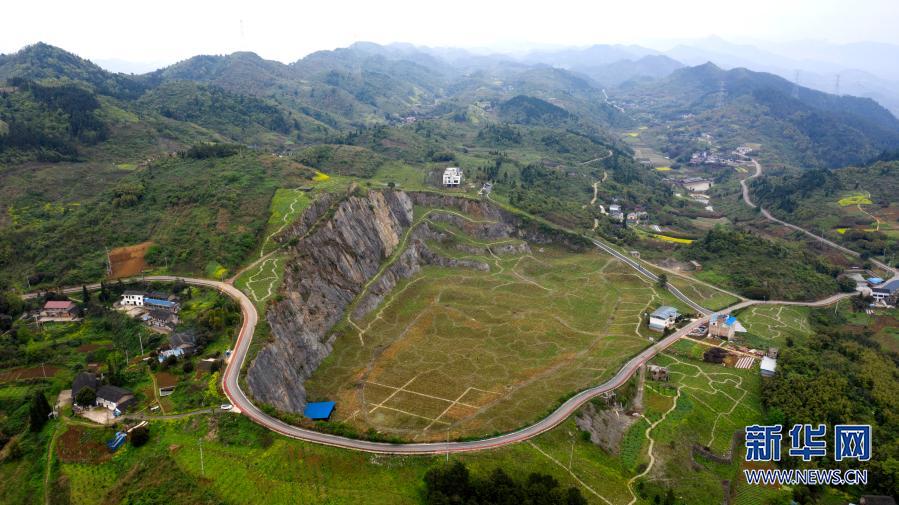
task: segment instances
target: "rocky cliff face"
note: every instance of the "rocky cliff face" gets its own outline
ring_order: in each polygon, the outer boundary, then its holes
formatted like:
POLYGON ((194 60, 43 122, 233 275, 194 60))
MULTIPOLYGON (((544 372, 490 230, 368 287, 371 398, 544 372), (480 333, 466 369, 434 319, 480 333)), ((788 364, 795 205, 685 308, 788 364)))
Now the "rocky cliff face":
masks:
POLYGON ((332 217, 318 224, 312 232, 308 230, 317 219, 302 219, 296 229, 285 233, 286 237, 299 239, 290 248, 291 258, 285 270, 282 286, 283 299, 268 309, 267 317, 273 340, 261 349, 247 371, 247 380, 251 394, 258 400, 286 411, 298 412, 306 405, 303 383, 330 352, 332 344, 325 338, 329 329, 340 320, 346 308, 378 270, 382 262, 392 254, 412 222, 412 201, 403 192, 370 192, 366 197, 352 196, 337 204, 332 217))
MULTIPOLYGON (((416 275, 424 264, 489 270, 489 266, 482 262, 444 257, 427 248, 426 240, 444 240, 443 236, 423 222, 406 236, 413 222, 413 205, 455 210, 474 217, 477 222, 472 222, 452 213, 432 212, 428 219, 449 222, 477 238, 492 240, 515 237, 539 243, 554 241, 566 242, 569 238, 498 208, 487 202, 427 193, 406 193, 399 191, 371 191, 363 196, 356 194, 342 198, 328 195, 313 204, 295 224, 284 231, 277 239, 288 246, 291 257, 286 266, 281 289, 282 299, 269 308, 266 316, 273 338, 259 352, 247 371, 247 383, 254 398, 284 411, 300 412, 306 404, 304 382, 331 352, 332 340, 328 338, 330 329, 339 321, 356 298, 361 297, 353 307, 353 319, 360 319, 379 305, 401 280, 416 275), (401 246, 404 250, 378 275, 384 262, 401 246)), ((527 251, 527 244, 511 244, 494 250, 495 254, 527 251)))

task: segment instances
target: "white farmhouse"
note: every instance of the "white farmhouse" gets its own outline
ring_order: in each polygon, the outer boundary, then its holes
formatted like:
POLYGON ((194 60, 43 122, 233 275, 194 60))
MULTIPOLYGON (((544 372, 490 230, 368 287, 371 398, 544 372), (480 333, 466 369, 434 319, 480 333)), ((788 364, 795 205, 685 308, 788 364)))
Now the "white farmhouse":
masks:
POLYGON ((126 290, 122 295, 121 305, 125 305, 138 306, 140 307, 144 306, 144 301, 145 293, 138 291, 126 290))
POLYGON ((651 330, 660 331, 674 327, 679 314, 676 308, 669 306, 661 306, 650 314, 649 326, 651 330))
POLYGON ((459 187, 461 183, 463 173, 461 168, 455 167, 447 167, 443 174, 443 187, 459 187))

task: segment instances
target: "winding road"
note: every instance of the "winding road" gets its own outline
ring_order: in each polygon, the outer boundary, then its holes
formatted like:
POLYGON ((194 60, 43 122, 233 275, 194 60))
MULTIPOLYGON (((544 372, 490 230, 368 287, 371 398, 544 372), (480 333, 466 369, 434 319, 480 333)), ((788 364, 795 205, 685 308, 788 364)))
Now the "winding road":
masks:
MULTIPOLYGON (((601 384, 579 392, 568 399, 546 417, 531 425, 512 432, 480 440, 424 443, 388 443, 355 439, 306 429, 285 423, 256 407, 240 387, 239 376, 250 346, 258 320, 257 308, 246 295, 230 283, 207 279, 170 276, 147 276, 131 280, 171 282, 179 280, 191 285, 213 288, 237 301, 241 308, 243 320, 231 357, 224 371, 223 390, 232 403, 254 422, 285 436, 310 442, 348 449, 374 453, 404 455, 439 454, 486 450, 520 442, 533 438, 559 425, 584 404, 594 398, 621 386, 644 364, 698 327, 707 324, 712 312, 692 300, 671 284, 665 287, 674 295, 701 315, 689 324, 650 346, 624 364, 613 377, 601 384)), ((840 293, 815 302, 800 302, 744 300, 724 310, 733 311, 754 305, 795 305, 817 307, 830 305, 853 295, 853 293, 840 293)), ((637 261, 604 242, 593 239, 594 245, 623 262, 651 281, 657 282, 659 277, 637 261)), ((854 252, 807 231, 774 218, 762 208, 762 212, 768 219, 800 231, 850 254, 854 252)), ((744 200, 753 207, 757 207, 750 200, 746 181, 761 175, 761 166, 754 160, 757 173, 741 181, 744 200)), ((60 290, 64 293, 75 293, 81 290, 81 285, 60 290)), ((87 286, 92 290, 99 289, 99 283, 87 286)), ((33 298, 40 293, 29 293, 24 298, 33 298)))
MULTIPOLYGON (((805 229, 790 223, 786 222, 775 217, 767 210, 754 203, 751 199, 747 182, 761 176, 763 171, 761 164, 755 159, 751 159, 756 169, 755 174, 740 180, 742 191, 742 196, 745 203, 752 208, 758 208, 763 216, 768 220, 802 233, 819 242, 829 246, 851 256, 860 257, 860 253, 854 251, 805 229)), ((895 276, 899 276, 899 269, 891 267, 873 258, 870 258, 871 263, 895 276)))

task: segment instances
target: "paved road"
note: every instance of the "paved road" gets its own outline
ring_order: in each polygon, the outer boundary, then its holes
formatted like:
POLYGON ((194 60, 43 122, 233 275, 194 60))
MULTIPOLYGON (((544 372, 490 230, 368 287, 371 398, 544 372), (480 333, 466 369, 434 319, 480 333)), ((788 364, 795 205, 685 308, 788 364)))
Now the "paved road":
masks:
MULTIPOLYGON (((753 208, 759 208, 761 213, 766 219, 804 234, 819 242, 827 245, 849 255, 856 257, 861 257, 859 253, 793 224, 786 222, 775 217, 767 210, 758 206, 751 200, 747 181, 754 179, 762 175, 762 167, 756 159, 751 159, 756 169, 754 174, 741 180, 742 194, 744 202, 749 206, 753 208)), ((891 272, 893 276, 899 276, 899 269, 891 267, 873 258, 870 258, 871 263, 886 271, 891 272)))
MULTIPOLYGON (((258 320, 258 315, 255 306, 247 296, 232 285, 214 280, 168 276, 148 276, 139 278, 148 281, 174 282, 178 279, 188 284, 213 288, 231 297, 239 303, 243 316, 243 320, 231 358, 225 369, 223 380, 223 389, 230 401, 253 421, 282 435, 306 441, 348 449, 375 453, 409 455, 476 451, 496 448, 530 439, 559 425, 584 404, 594 398, 621 386, 645 363, 699 326, 707 324, 711 312, 692 301, 673 286, 668 286, 669 291, 703 315, 688 325, 649 347, 623 365, 615 375, 604 383, 577 393, 547 416, 534 424, 510 433, 480 440, 459 442, 411 443, 396 444, 353 439, 306 429, 288 424, 265 413, 254 405, 240 387, 239 378, 258 320)), ((794 302, 746 300, 732 306, 727 310, 735 310, 757 304, 778 304, 816 306, 825 306, 852 295, 844 292, 816 302, 794 302)), ((646 277, 655 281, 658 277, 639 263, 605 243, 594 240, 595 245, 624 262, 646 277)), ((60 290, 66 294, 81 291, 80 285, 60 290)), ((92 284, 88 289, 98 289, 100 284, 92 284)), ((25 297, 35 297, 38 293, 31 293, 25 297)))
MULTIPOLYGON (((601 241, 595 239, 591 241, 599 248, 619 259, 641 274, 654 282, 658 281, 659 277, 655 274, 646 268, 639 262, 609 245, 601 241)), ((695 302, 685 295, 676 287, 668 283, 666 287, 668 291, 700 314, 708 315, 713 312, 695 302)))

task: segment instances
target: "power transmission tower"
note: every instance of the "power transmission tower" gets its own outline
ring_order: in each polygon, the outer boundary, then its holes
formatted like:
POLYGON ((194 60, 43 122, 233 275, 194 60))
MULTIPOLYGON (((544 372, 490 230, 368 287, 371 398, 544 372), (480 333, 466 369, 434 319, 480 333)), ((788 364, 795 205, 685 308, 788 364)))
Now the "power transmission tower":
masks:
POLYGON ((835 95, 840 96, 840 78, 841 78, 840 74, 836 74, 835 79, 834 93, 835 95))
POLYGON ((722 79, 719 83, 719 89, 717 95, 717 99, 718 101, 717 106, 719 109, 724 107, 726 99, 727 94, 726 87, 726 82, 722 79))
POLYGON ((799 94, 799 78, 800 72, 797 68, 795 71, 794 83, 794 87, 792 93, 792 97, 794 98, 798 98, 799 94))

